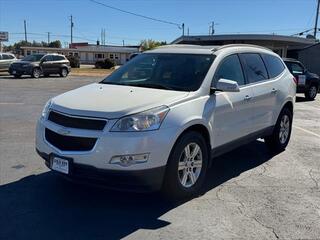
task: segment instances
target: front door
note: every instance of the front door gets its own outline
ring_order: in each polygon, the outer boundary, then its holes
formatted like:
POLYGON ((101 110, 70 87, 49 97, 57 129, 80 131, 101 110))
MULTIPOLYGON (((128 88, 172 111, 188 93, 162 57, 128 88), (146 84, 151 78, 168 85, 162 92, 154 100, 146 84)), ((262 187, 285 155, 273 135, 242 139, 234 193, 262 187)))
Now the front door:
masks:
POLYGON ((52 56, 53 55, 46 55, 41 61, 41 67, 43 74, 46 74, 55 73, 54 69, 55 65, 54 67, 54 62, 52 56))
POLYGON ((252 132, 252 100, 254 97, 252 87, 246 85, 246 82, 239 58, 236 53, 225 58, 218 67, 213 81, 217 81, 221 78, 236 81, 240 88, 240 92, 217 92, 211 96, 210 100, 213 102, 214 109, 214 114, 212 119, 213 131, 213 146, 214 148, 233 141, 245 136, 252 132))

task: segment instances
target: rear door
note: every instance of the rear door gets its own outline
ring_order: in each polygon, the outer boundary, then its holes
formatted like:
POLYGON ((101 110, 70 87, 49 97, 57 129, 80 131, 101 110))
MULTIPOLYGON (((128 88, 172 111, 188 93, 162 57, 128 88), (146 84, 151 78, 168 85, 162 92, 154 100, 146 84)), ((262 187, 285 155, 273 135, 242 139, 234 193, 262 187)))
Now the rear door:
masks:
POLYGON ((274 81, 270 81, 268 73, 264 62, 261 55, 257 53, 244 53, 239 55, 245 69, 245 73, 248 81, 248 86, 252 87, 254 97, 252 100, 253 107, 252 118, 252 132, 257 132, 266 128, 272 126, 273 118, 275 107, 276 101, 276 97, 278 90, 275 85, 274 81))
POLYGON ((0 54, 0 70, 6 69, 4 67, 3 59, 2 58, 2 54, 0 54))
POLYGON ((60 73, 60 68, 61 70, 62 65, 66 64, 67 61, 66 60, 64 57, 64 56, 57 55, 53 55, 54 69, 55 73, 60 73))
POLYGON ((14 56, 13 56, 9 54, 2 54, 2 68, 4 69, 8 69, 10 65, 13 61, 14 60, 14 56))
POLYGON ((215 109, 213 117, 213 134, 214 148, 231 142, 247 135, 251 132, 252 120, 252 101, 253 95, 252 88, 246 85, 245 77, 243 71, 239 58, 237 54, 233 54, 224 58, 219 65, 215 74, 214 81, 218 81, 221 78, 236 81, 240 88, 240 92, 217 92, 211 96, 215 109))

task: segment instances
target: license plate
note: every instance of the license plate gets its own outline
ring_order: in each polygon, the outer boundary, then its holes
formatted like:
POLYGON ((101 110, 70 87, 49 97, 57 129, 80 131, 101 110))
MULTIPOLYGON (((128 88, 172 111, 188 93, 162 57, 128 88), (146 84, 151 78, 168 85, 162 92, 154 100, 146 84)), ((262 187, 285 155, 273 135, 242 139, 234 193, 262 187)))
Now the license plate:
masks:
POLYGON ((11 72, 14 74, 16 74, 16 71, 14 70, 11 72))
POLYGON ((63 159, 56 157, 55 156, 52 160, 51 166, 52 170, 53 170, 66 174, 70 173, 69 172, 69 164, 68 160, 63 159))

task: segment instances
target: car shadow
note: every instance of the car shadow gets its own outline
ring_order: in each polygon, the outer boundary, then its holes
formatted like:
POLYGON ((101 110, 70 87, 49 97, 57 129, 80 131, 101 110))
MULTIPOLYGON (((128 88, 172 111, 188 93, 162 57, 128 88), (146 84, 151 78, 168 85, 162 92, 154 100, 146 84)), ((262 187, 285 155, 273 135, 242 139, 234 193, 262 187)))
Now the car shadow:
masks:
MULTIPOLYGON (((17 181, 0 186, 0 239, 121 239, 140 229, 159 229, 172 223, 160 219, 162 215, 184 203, 166 201, 159 193, 143 194, 120 192, 85 186, 71 183, 51 172, 36 175, 29 176, 17 181)), ((215 159, 213 167, 209 171, 203 194, 204 193, 239 175, 264 163, 273 157, 263 142, 258 140, 215 159)))

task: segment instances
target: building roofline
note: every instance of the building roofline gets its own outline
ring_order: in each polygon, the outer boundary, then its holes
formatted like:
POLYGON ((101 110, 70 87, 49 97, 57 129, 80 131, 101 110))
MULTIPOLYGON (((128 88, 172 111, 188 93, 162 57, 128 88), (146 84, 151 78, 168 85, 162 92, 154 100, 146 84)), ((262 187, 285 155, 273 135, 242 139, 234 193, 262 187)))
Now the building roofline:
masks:
POLYGON ((182 36, 174 40, 171 44, 178 44, 179 42, 186 41, 215 41, 242 40, 246 40, 275 41, 289 42, 293 43, 306 44, 306 45, 315 43, 315 39, 310 39, 298 37, 280 35, 262 34, 225 34, 223 35, 202 35, 186 36, 182 36))

